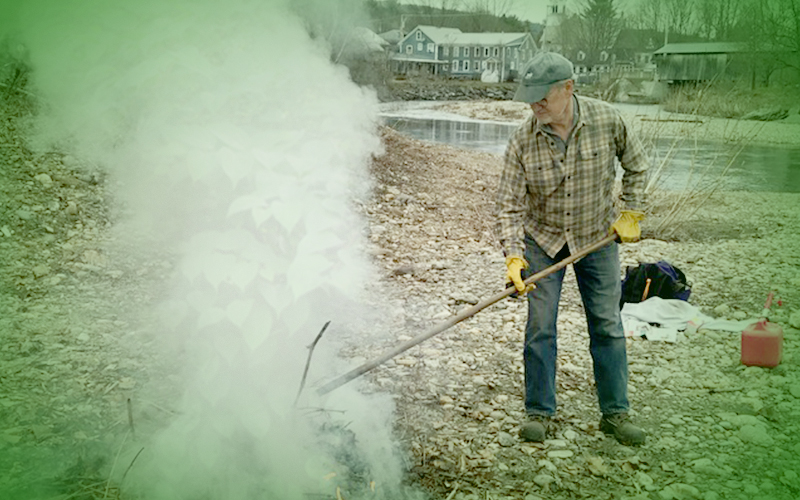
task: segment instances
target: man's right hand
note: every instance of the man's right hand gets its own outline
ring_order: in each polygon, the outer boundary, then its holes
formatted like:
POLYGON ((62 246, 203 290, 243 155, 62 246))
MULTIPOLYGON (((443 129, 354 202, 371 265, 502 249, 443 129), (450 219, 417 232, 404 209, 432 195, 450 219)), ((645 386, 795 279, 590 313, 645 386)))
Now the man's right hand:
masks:
POLYGON ((522 277, 522 270, 528 268, 528 264, 522 256, 513 255, 506 258, 507 274, 507 282, 513 283, 518 293, 523 294, 535 288, 533 284, 526 286, 522 277))

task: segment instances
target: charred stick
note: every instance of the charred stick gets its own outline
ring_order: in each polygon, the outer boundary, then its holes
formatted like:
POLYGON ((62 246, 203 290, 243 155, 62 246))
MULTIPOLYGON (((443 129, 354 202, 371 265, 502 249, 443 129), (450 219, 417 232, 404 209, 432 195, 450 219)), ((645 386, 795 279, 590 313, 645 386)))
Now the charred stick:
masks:
POLYGON ((296 406, 304 388, 312 356, 316 345, 328 327, 331 321, 329 319, 324 325, 310 346, 308 346, 309 352, 299 388, 294 404, 296 406))

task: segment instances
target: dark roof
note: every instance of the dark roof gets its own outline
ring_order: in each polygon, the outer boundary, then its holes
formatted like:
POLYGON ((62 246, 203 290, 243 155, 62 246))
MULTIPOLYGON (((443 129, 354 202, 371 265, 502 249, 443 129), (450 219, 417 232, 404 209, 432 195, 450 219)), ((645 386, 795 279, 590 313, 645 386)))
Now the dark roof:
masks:
POLYGON ((704 43, 668 43, 654 52, 655 55, 684 54, 715 54, 726 53, 743 52, 747 50, 746 44, 734 42, 706 42, 704 43))

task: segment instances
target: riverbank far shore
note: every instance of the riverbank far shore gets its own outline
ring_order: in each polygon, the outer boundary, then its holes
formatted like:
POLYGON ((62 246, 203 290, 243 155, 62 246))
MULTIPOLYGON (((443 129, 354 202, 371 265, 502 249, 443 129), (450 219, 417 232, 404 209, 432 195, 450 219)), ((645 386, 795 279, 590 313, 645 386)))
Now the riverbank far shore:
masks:
MULTIPOLYGON (((768 122, 729 119, 695 115, 664 112, 653 113, 653 105, 640 106, 625 104, 617 107, 630 125, 644 137, 677 137, 695 139, 715 140, 734 143, 748 142, 769 145, 800 146, 800 124, 784 120, 768 122)), ((471 118, 516 123, 522 122, 531 112, 529 106, 523 103, 512 101, 502 101, 483 100, 479 101, 453 101, 432 103, 430 108, 471 118)))

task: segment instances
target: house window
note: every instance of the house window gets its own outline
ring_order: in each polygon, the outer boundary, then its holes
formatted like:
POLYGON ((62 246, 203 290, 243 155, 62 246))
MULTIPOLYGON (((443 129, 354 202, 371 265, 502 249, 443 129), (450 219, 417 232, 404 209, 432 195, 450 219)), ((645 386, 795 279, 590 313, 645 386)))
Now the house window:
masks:
POLYGON ((457 72, 458 70, 458 60, 453 60, 452 63, 452 70, 453 72, 457 72))
POLYGON ((578 51, 576 58, 578 61, 582 61, 585 60, 586 56, 586 54, 582 51, 578 51))
POLYGON ((490 49, 489 47, 485 47, 484 50, 484 57, 489 57, 490 53, 490 49))
POLYGON ((433 53, 435 48, 434 45, 434 43, 428 43, 427 46, 427 50, 429 53, 433 53))
POLYGON ((609 55, 606 51, 602 51, 600 55, 601 62, 602 61, 607 61, 609 56, 609 55))
POLYGON ((413 50, 413 46, 411 44, 407 44, 409 45, 406 45, 406 54, 412 54, 413 50))
POLYGON ((458 46, 454 46, 453 49, 453 57, 458 57, 459 55, 459 48, 458 46))
POLYGON ((474 56, 477 57, 480 55, 480 47, 475 47, 474 50, 474 56))
POLYGON ((510 70, 512 70, 512 71, 516 69, 516 66, 514 61, 511 61, 510 64, 510 70))
POLYGON ((487 68, 487 62, 484 60, 485 61, 481 61, 481 68, 482 70, 486 70, 487 68))
POLYGON ((480 67, 480 64, 478 60, 474 60, 476 61, 473 61, 473 65, 474 71, 478 71, 480 67))
POLYGON ((421 31, 417 31, 415 35, 416 36, 416 40, 423 40, 423 33, 421 31))
POLYGON ((443 49, 443 54, 445 57, 449 56, 449 47, 447 46, 446 45, 443 49))
POLYGON ((420 42, 418 43, 417 44, 417 52, 422 52, 423 50, 423 44, 424 43, 420 42))
POLYGON ((468 60, 464 60, 463 63, 463 71, 469 71, 470 64, 468 60))
POLYGON ((495 57, 499 56, 499 50, 501 50, 497 47, 496 46, 493 50, 493 54, 495 57))

